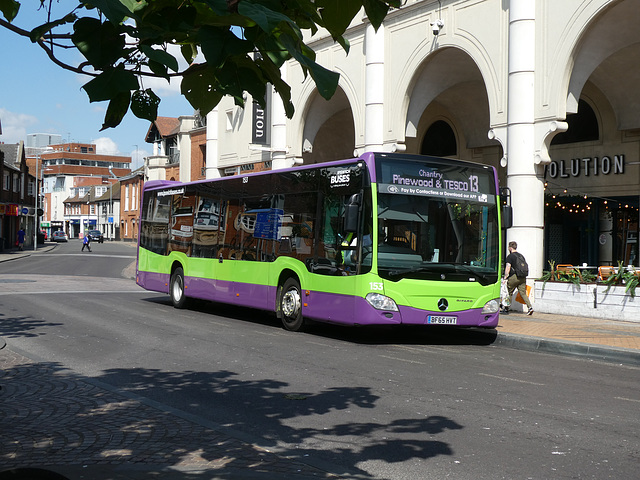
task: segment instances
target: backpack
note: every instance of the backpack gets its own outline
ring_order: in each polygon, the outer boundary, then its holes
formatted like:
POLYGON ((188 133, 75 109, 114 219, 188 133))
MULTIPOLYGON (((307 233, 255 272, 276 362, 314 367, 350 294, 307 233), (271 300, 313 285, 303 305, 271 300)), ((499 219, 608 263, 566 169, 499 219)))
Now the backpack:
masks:
POLYGON ((517 277, 527 277, 529 273, 529 268, 527 263, 523 255, 517 252, 513 252, 516 258, 516 262, 512 266, 513 269, 517 277))

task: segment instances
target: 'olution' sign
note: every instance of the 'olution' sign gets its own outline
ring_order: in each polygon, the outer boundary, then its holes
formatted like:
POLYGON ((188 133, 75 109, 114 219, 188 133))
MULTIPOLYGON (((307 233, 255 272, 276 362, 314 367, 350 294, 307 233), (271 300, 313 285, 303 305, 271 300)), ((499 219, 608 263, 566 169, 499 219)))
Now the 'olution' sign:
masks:
POLYGON ((545 177, 552 178, 566 178, 584 176, 593 176, 615 174, 624 174, 625 166, 625 159, 624 155, 615 155, 613 156, 575 158, 568 161, 563 160, 557 161, 553 161, 545 167, 545 177))
MULTIPOLYGON (((268 119, 268 107, 263 108, 257 101, 253 101, 252 137, 252 144, 267 145, 270 143, 270 127, 268 119)), ((268 98, 267 100, 267 106, 268 104, 268 98)))

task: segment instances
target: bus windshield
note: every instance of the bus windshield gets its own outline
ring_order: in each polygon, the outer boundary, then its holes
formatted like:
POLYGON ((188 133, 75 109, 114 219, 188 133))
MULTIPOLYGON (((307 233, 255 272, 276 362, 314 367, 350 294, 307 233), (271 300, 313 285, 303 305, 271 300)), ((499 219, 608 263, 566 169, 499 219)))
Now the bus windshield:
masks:
POLYGON ((449 165, 445 168, 437 165, 394 162, 386 171, 383 163, 378 199, 378 271, 382 277, 391 280, 410 278, 441 280, 458 280, 471 277, 483 285, 497 282, 499 255, 499 229, 494 182, 489 172, 476 167, 449 165))

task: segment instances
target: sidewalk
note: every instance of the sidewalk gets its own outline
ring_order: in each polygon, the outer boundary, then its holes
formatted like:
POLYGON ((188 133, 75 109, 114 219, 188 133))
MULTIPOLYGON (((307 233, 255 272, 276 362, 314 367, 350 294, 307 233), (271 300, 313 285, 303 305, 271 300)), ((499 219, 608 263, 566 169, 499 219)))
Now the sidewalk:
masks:
POLYGON ((634 365, 640 365, 640 322, 630 322, 534 312, 532 316, 513 312, 508 315, 501 315, 497 330, 498 334, 494 344, 515 348, 567 355, 582 356, 590 359, 634 365))
POLYGON ((0 253, 0 263, 7 261, 20 259, 21 258, 27 257, 36 253, 41 253, 50 251, 56 247, 57 243, 53 242, 46 242, 43 244, 39 244, 36 251, 34 251, 32 246, 28 249, 21 251, 16 248, 8 249, 3 249, 0 253))

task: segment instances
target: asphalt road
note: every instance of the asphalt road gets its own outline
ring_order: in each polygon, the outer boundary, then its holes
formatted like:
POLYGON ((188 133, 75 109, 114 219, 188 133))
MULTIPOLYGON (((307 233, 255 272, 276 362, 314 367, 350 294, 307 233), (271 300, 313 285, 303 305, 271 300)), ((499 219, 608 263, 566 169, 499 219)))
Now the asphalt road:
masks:
POLYGON ((81 253, 79 241, 71 241, 50 252, 0 264, 0 334, 10 347, 35 360, 45 360, 111 386, 131 392, 215 424, 242 439, 341 474, 390 479, 447 478, 463 479, 636 478, 640 455, 640 368, 499 348, 466 331, 418 329, 411 330, 346 328, 320 325, 303 334, 284 331, 272 314, 200 302, 188 310, 174 310, 167 296, 143 291, 130 278, 136 250, 130 245, 113 243, 95 244, 92 253, 81 253))

